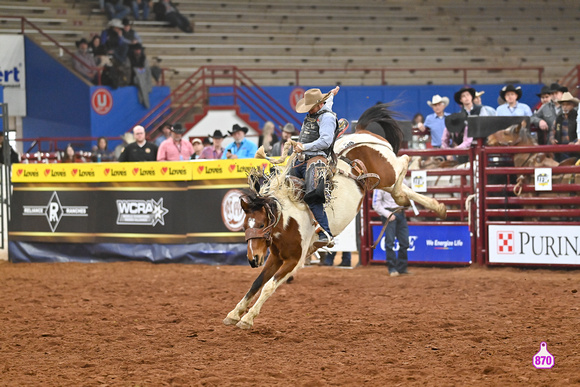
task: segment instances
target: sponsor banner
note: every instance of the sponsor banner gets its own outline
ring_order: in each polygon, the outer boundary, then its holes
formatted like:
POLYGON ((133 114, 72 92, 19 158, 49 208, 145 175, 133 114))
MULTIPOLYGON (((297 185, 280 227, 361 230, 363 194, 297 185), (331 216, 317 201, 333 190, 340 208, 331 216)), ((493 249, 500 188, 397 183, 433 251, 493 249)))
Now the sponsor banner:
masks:
POLYGON ((556 226, 544 225, 489 225, 488 230, 489 263, 537 264, 553 264, 580 265, 580 226, 570 226, 560 225, 556 226))
POLYGON ((120 182, 159 181, 181 181, 192 180, 192 162, 145 162, 143 163, 77 163, 37 164, 13 164, 12 181, 16 183, 39 182, 44 183, 48 182, 63 183, 120 182))
MULTIPOLYGON (((408 258, 409 262, 428 262, 451 263, 471 263, 471 239, 468 226, 452 225, 454 226, 433 226, 409 225, 409 241, 408 258)), ((373 255, 373 260, 386 261, 385 242, 384 235, 379 244, 375 249, 373 255)), ((380 224, 373 226, 373 235, 378 236, 383 228, 380 224)), ((395 238, 395 246, 394 250, 398 252, 399 246, 398 242, 395 238)))
POLYGON ((262 159, 239 159, 235 160, 217 160, 194 162, 193 165, 193 180, 224 179, 231 179, 246 178, 249 171, 254 168, 264 169, 269 172, 270 163, 262 159))
POLYGON ((4 103, 9 104, 9 112, 10 116, 17 116, 21 117, 26 116, 26 96, 25 73, 25 60, 24 35, 0 35, 0 84, 3 88, 4 103))

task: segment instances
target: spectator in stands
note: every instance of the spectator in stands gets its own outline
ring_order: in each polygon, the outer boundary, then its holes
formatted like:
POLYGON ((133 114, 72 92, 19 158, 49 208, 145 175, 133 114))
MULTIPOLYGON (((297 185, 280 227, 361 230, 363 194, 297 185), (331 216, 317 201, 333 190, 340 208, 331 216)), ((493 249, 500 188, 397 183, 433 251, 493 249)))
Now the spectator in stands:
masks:
POLYGON ((531 124, 540 129, 537 133, 538 137, 537 139, 539 145, 546 145, 548 142, 548 130, 553 127, 557 116, 560 110, 559 104, 557 107, 555 101, 551 98, 554 93, 551 87, 544 86, 538 95, 543 103, 541 107, 532 115, 530 120, 531 124))
POLYGON ((61 159, 61 162, 66 163, 73 163, 77 162, 75 155, 75 151, 72 145, 73 144, 67 144, 65 151, 61 159))
POLYGON ((183 133, 187 130, 180 123, 176 123, 172 128, 171 138, 163 141, 159 148, 157 156, 157 161, 179 161, 190 160, 190 159, 194 152, 192 144, 183 138, 183 133))
POLYGON ((136 141, 132 132, 127 132, 120 136, 123 142, 115 147, 114 154, 115 160, 119 160, 120 156, 124 150, 126 146, 136 141))
POLYGON ((104 0, 104 9, 106 13, 109 20, 116 19, 121 19, 125 17, 130 11, 128 7, 123 4, 123 0, 104 0))
POLYGON ((145 108, 149 109, 150 105, 149 94, 152 90, 152 80, 151 71, 143 48, 140 43, 135 43, 130 46, 129 59, 131 66, 131 84, 136 86, 138 90, 138 97, 139 101, 145 108))
MULTIPOLYGON (((18 163, 19 163, 20 159, 18 153, 14 151, 14 149, 8 144, 7 148, 5 148, 10 150, 10 153, 9 160, 11 164, 18 163)), ((5 137, 3 131, 0 131, 0 164, 4 164, 4 148, 5 150, 4 143, 5 137)))
POLYGON ((109 151, 108 146, 108 140, 104 137, 98 137, 97 144, 93 151, 93 156, 92 158, 94 162, 108 162, 116 160, 113 152, 109 151))
POLYGON ((198 138, 191 139, 191 143, 194 151, 190 158, 192 160, 199 159, 201 158, 201 154, 204 148, 203 145, 202 140, 198 138))
POLYGON ((98 35, 94 35, 89 44, 89 51, 93 54, 96 63, 99 67, 103 66, 109 62, 109 57, 108 59, 105 46, 101 44, 101 37, 98 35))
POLYGON ((372 207, 381 217, 384 226, 388 221, 385 233, 385 247, 388 270, 390 276, 397 276, 401 274, 410 274, 408 271, 408 258, 407 253, 409 246, 409 233, 406 216, 404 210, 398 211, 398 206, 392 197, 388 192, 376 188, 373 193, 372 207), (395 246, 395 236, 398 241, 398 255, 395 246))
POLYGON ((496 116, 496 110, 490 106, 484 105, 483 105, 481 96, 486 93, 484 92, 486 91, 480 91, 475 93, 475 96, 473 100, 474 105, 480 105, 482 106, 482 110, 485 110, 488 114, 486 115, 491 116, 496 116))
POLYGON ((121 19, 115 18, 109 21, 108 26, 101 34, 101 42, 105 47, 107 55, 112 55, 113 59, 117 61, 116 65, 124 64, 127 58, 129 48, 129 44, 123 39, 123 25, 121 19))
MULTIPOLYGON (((284 145, 287 141, 291 139, 291 137, 297 134, 295 126, 291 123, 286 123, 282 130, 282 136, 281 140, 275 143, 272 147, 271 155, 276 157, 281 156, 283 149, 284 145)), ((288 155, 291 155, 293 151, 292 146, 288 151, 288 155)))
POLYGON ((156 15, 156 21, 166 21, 173 27, 177 26, 178 28, 187 33, 192 33, 193 29, 189 20, 177 10, 176 6, 169 0, 159 0, 154 6, 153 10, 156 15))
POLYGON ((522 96, 522 92, 521 87, 515 87, 511 84, 510 84, 503 87, 500 92, 500 97, 506 101, 506 103, 497 107, 497 116, 533 116, 530 107, 526 104, 518 102, 522 96))
MULTIPOLYGON (((562 145, 578 143, 577 124, 578 111, 574 109, 579 105, 580 100, 573 97, 571 93, 565 92, 562 97, 558 102, 561 107, 561 111, 556 118, 555 122, 549 133, 549 144, 562 144, 562 145)), ((558 153, 555 158, 560 162, 569 157, 575 156, 577 155, 558 153)))
POLYGON ((540 99, 540 100, 533 110, 533 114, 535 115, 535 114, 542 106, 551 101, 551 95, 552 93, 550 87, 546 86, 543 86, 540 92, 541 93, 536 94, 540 99))
POLYGON ((220 130, 215 130, 212 136, 208 136, 213 139, 213 144, 204 148, 201 154, 200 159, 221 159, 224 152, 223 144, 223 140, 227 135, 224 136, 220 130))
POLYGON ((123 162, 155 161, 157 158, 158 147, 154 144, 147 141, 146 140, 145 130, 143 126, 138 125, 133 128, 133 134, 136 141, 126 146, 120 156, 118 161, 123 162))
POLYGON ((83 38, 76 42, 75 42, 77 49, 75 55, 76 56, 72 58, 73 62, 73 68, 85 78, 92 83, 96 83, 98 74, 96 61, 92 53, 87 50, 89 46, 88 41, 84 38, 83 38))
POLYGON ((130 4, 133 14, 135 20, 148 20, 150 10, 152 7, 153 0, 127 0, 130 4), (142 11, 142 16, 141 18, 140 11, 142 11))
POLYGON ((248 127, 242 127, 237 124, 233 124, 232 131, 228 132, 234 139, 234 141, 226 147, 224 152, 221 158, 224 159, 253 158, 257 150, 256 144, 252 142, 245 138, 245 136, 248 131, 248 127))
POLYGON ((489 116, 489 113, 479 105, 475 105, 474 101, 476 94, 475 88, 468 87, 464 87, 458 91, 454 95, 454 99, 458 104, 462 106, 461 111, 470 116, 489 116))
POLYGON ((123 18, 122 22, 123 26, 123 30, 122 35, 123 38, 127 44, 131 44, 142 43, 141 37, 138 34, 132 27, 132 22, 127 18, 123 18))
POLYGON ((171 129, 172 125, 170 123, 166 122, 160 128, 160 132, 161 130, 162 134, 156 138, 155 143, 159 147, 164 140, 171 138, 171 129))
POLYGON ((262 129, 262 133, 259 137, 258 142, 258 147, 263 146, 267 155, 271 154, 273 144, 277 142, 278 138, 274 132, 275 128, 274 123, 270 121, 266 121, 262 129))
POLYGON ((445 128, 445 117, 450 114, 444 111, 449 103, 449 99, 446 97, 442 97, 439 95, 434 95, 430 101, 426 103, 433 109, 434 113, 427 116, 424 123, 418 123, 417 127, 422 133, 428 128, 431 134, 431 146, 434 148, 440 148, 442 136, 445 128))

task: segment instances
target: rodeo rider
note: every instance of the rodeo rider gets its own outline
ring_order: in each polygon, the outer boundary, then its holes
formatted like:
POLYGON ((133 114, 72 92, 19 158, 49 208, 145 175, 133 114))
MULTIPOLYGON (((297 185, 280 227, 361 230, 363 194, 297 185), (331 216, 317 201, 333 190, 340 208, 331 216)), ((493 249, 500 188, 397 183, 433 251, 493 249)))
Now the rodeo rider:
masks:
POLYGON ((318 89, 311 89, 306 91, 303 98, 296 103, 295 111, 299 113, 308 113, 303 122, 298 140, 294 146, 294 151, 303 155, 296 158, 291 174, 305 180, 305 200, 319 225, 316 230, 318 234, 318 240, 313 243, 316 248, 335 245, 329 226, 327 216, 324 209, 325 196, 324 192, 325 184, 324 178, 328 160, 335 139, 335 135, 338 125, 336 114, 332 111, 333 99, 339 90, 338 86, 325 95, 318 89))

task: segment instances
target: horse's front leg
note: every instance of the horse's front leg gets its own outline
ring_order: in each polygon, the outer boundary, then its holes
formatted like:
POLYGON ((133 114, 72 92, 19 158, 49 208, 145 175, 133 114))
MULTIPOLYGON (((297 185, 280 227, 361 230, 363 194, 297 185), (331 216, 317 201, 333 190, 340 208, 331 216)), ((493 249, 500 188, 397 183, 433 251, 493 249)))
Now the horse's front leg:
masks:
POLYGON ((225 325, 234 325, 238 323, 241 317, 246 311, 253 298, 259 291, 262 286, 273 277, 275 273, 279 270, 282 265, 282 262, 279 257, 270 254, 262 271, 253 283, 250 289, 244 297, 228 315, 223 321, 225 325))
POLYGON ((263 287, 259 297, 256 302, 237 324, 238 327, 242 329, 251 329, 253 326, 253 322, 255 318, 260 312, 262 306, 265 302, 276 290, 278 286, 286 281, 294 272, 299 261, 299 259, 293 259, 285 260, 279 270, 263 287))

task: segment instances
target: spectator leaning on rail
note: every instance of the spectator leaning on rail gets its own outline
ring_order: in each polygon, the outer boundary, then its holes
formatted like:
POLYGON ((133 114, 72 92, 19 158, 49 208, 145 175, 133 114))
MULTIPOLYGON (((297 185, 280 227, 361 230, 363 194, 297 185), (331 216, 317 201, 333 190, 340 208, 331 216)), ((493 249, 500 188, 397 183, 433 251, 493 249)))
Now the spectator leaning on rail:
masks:
POLYGON ((307 114, 303 122, 298 141, 294 146, 294 152, 300 152, 301 156, 296 158, 290 173, 295 176, 305 180, 305 195, 304 200, 308 205, 319 225, 318 231, 318 240, 313 243, 316 248, 334 245, 332 234, 329 227, 327 216, 324 209, 325 197, 325 184, 324 173, 320 173, 327 169, 327 159, 332 149, 334 138, 338 125, 336 114, 332 112, 333 99, 340 89, 338 86, 324 95, 319 89, 311 89, 306 91, 303 98, 296 103, 295 112, 307 114))
MULTIPOLYGON (((579 140, 577 130, 577 119, 578 113, 575 109, 579 104, 579 100, 573 97, 571 93, 567 92, 563 94, 562 99, 557 101, 561 107, 561 112, 557 117, 553 126, 549 132, 549 144, 560 144, 564 145, 569 144, 579 143, 579 140)), ((560 162, 569 157, 577 156, 572 154, 564 154, 558 153, 556 156, 556 160, 560 162)))
POLYGON ((194 152, 189 159, 193 160, 200 159, 203 149, 204 149, 202 140, 198 138, 195 138, 191 140, 191 142, 194 152))
POLYGON ((506 103, 497 107, 497 116, 533 116, 530 107, 526 104, 518 102, 522 96, 522 92, 521 87, 514 87, 511 83, 502 88, 499 94, 502 99, 506 101, 506 103))
POLYGON ((146 140, 145 130, 143 126, 138 125, 133 128, 133 134, 136 141, 127 145, 121 154, 118 161, 123 162, 155 161, 157 158, 158 147, 154 144, 147 141, 146 140))
POLYGON ((213 135, 208 136, 213 139, 213 144, 205 147, 202 151, 200 159, 221 159, 224 152, 224 149, 222 145, 224 139, 227 135, 222 134, 221 130, 215 130, 213 135))
POLYGON ((190 160, 190 159, 194 152, 192 144, 187 140, 183 139, 183 134, 186 130, 179 122, 172 126, 171 138, 163 141, 159 148, 157 155, 157 161, 179 161, 190 160))
POLYGON ((221 159, 233 159, 254 158, 257 150, 257 145, 245 138, 245 136, 249 129, 246 127, 242 127, 238 124, 234 124, 231 131, 227 132, 234 138, 234 142, 228 145, 222 155, 221 159))
POLYGON ((417 128, 423 133, 427 127, 430 131, 431 135, 431 146, 434 148, 440 148, 442 136, 445 128, 445 117, 450 114, 444 111, 449 103, 449 99, 446 97, 442 97, 439 95, 434 95, 430 101, 426 103, 433 109, 434 113, 427 116, 424 123, 418 123, 417 128))
POLYGON ((547 86, 543 86, 540 92, 537 96, 540 97, 542 105, 537 111, 533 113, 530 120, 531 124, 540 129, 537 133, 538 135, 538 145, 546 145, 548 142, 548 131, 553 125, 558 114, 555 103, 552 99, 553 90, 547 86))

